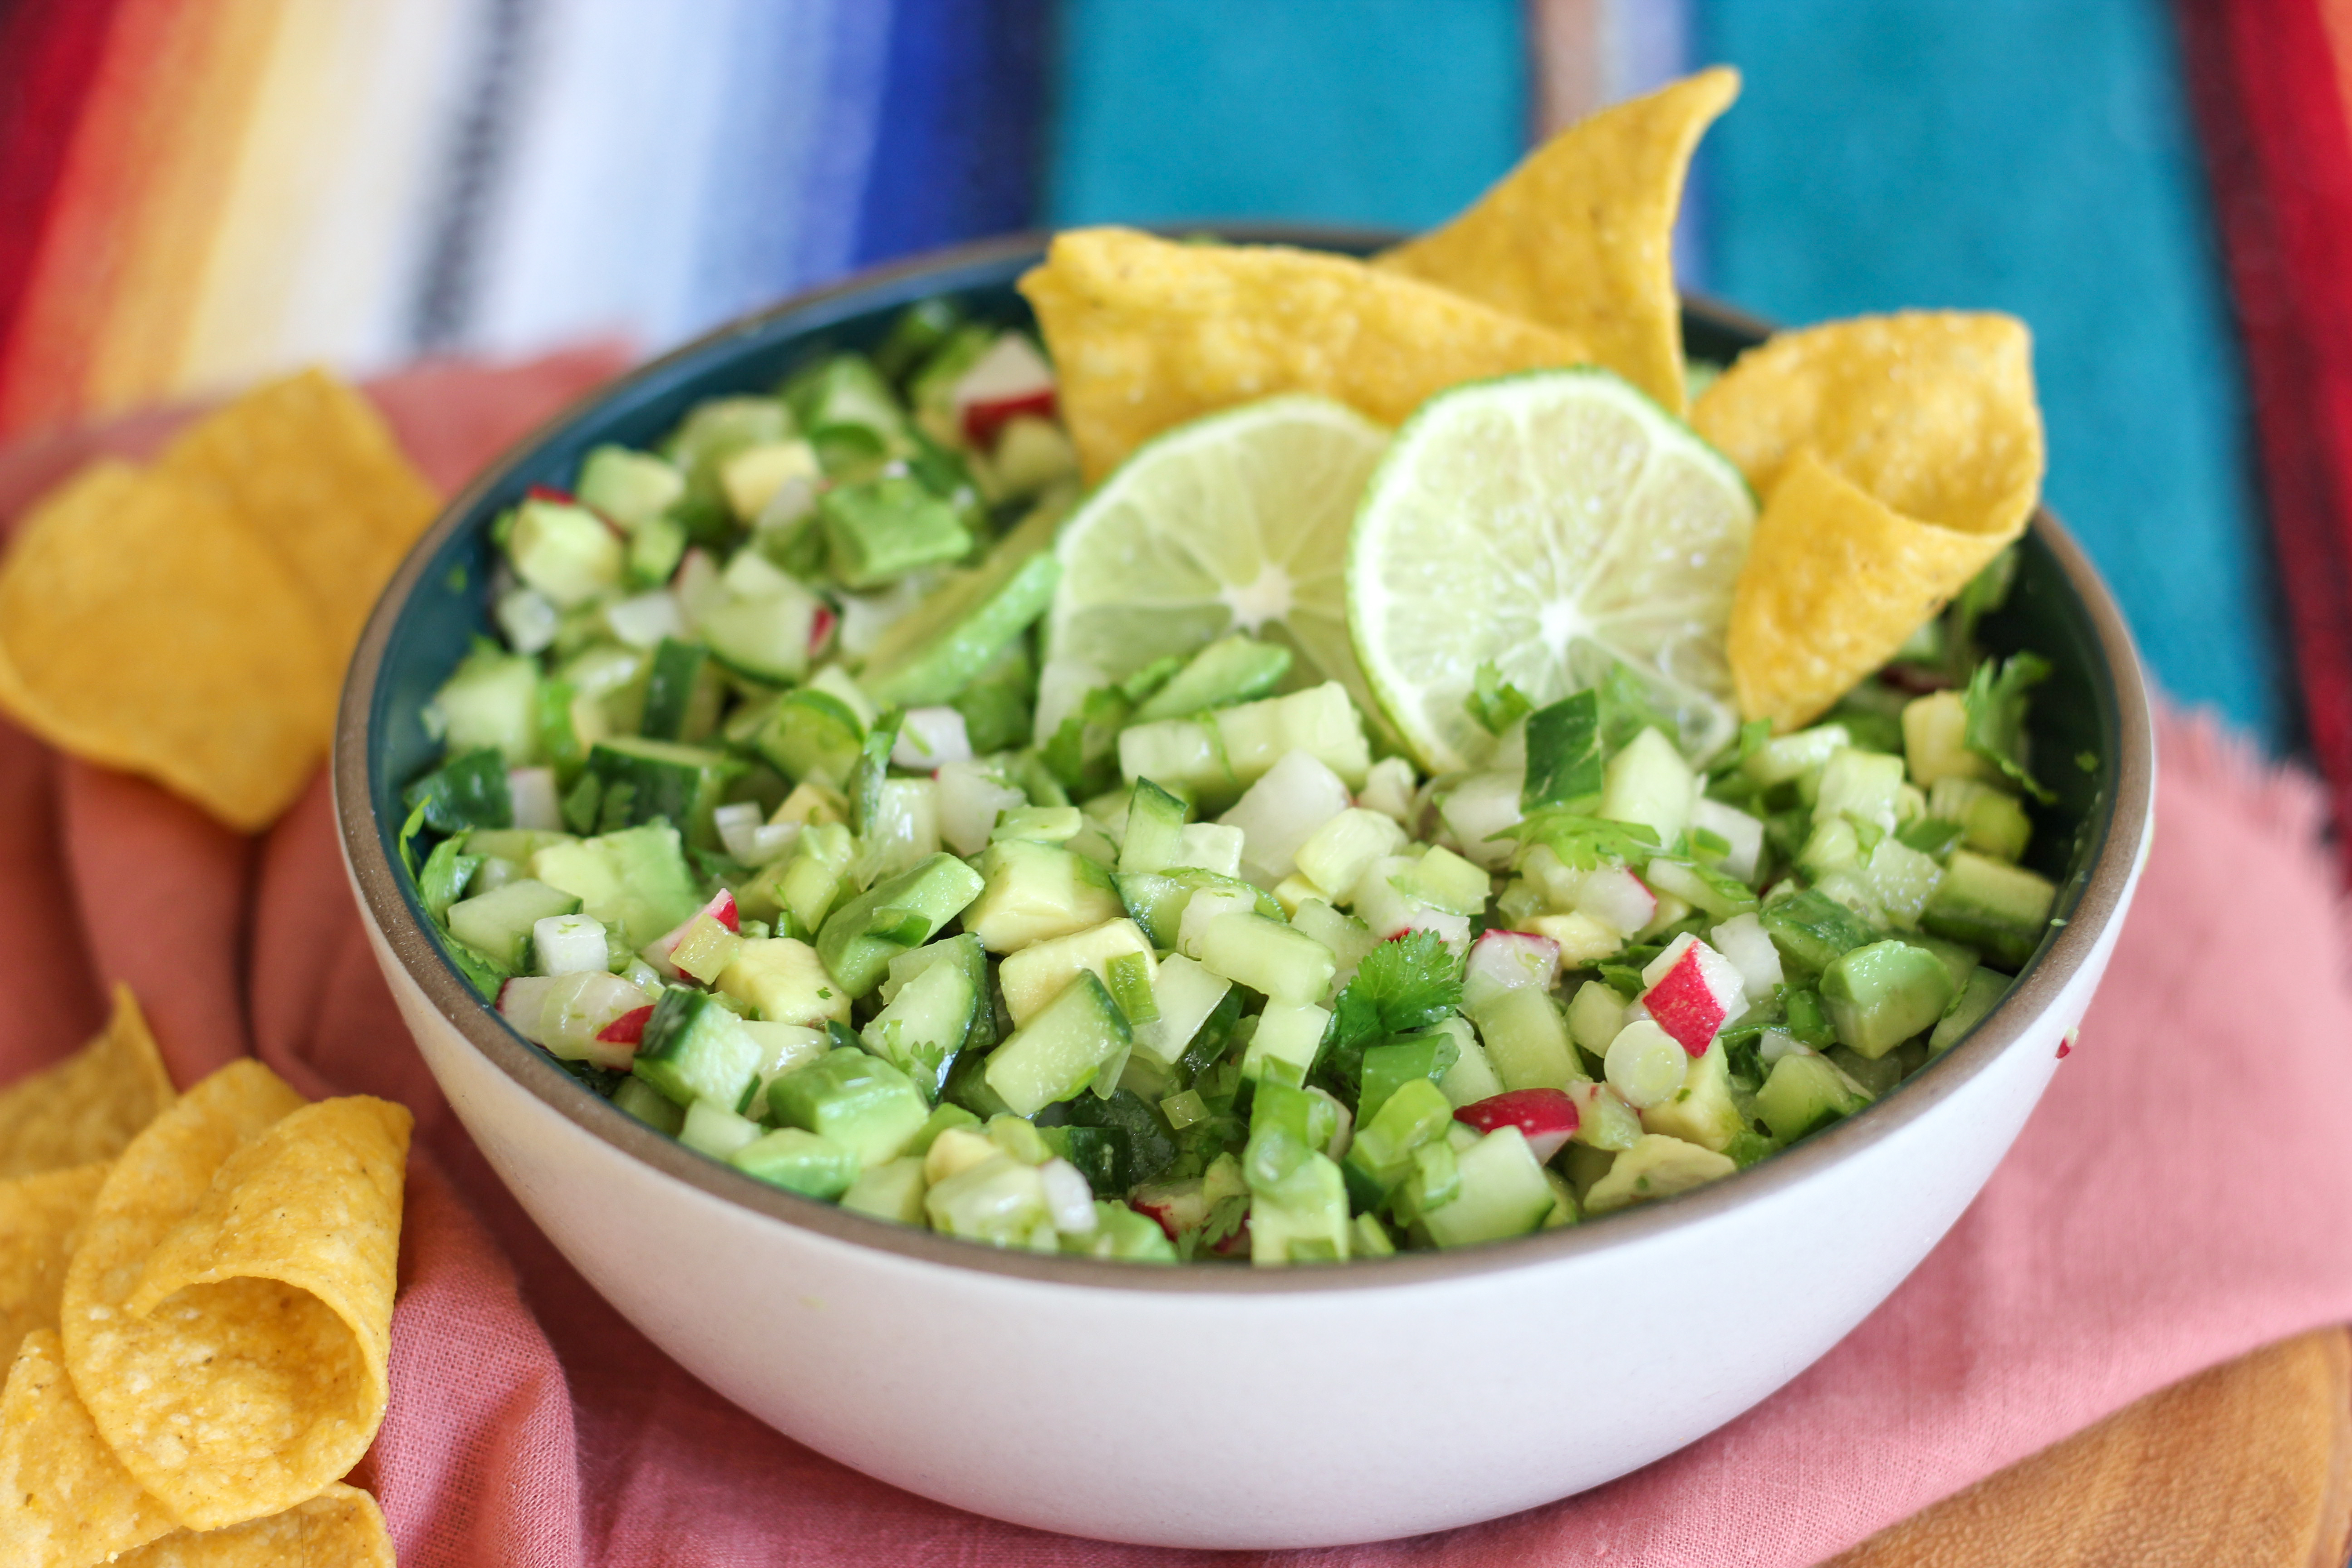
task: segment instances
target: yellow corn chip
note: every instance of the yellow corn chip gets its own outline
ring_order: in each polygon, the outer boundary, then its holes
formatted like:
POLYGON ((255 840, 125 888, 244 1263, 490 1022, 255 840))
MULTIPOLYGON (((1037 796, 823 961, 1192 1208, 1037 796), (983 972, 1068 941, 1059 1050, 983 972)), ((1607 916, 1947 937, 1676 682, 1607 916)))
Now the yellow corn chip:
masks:
POLYGON ((1025 274, 1018 285, 1034 308, 1056 364, 1060 406, 1089 479, 1100 478, 1150 436, 1205 413, 1283 392, 1313 391, 1346 403, 1379 422, 1394 426, 1438 389, 1481 377, 1588 359, 1576 340, 1438 288, 1343 257, 1278 247, 1174 244, 1128 229, 1102 226, 1057 235, 1045 264, 1025 274))
POLYGON ((213 485, 289 569, 314 611, 337 676, 347 660, 373 604, 408 548, 430 522, 439 505, 436 493, 403 454, 375 407, 358 392, 322 371, 312 370, 255 389, 193 426, 174 441, 160 465, 162 471, 213 485))
POLYGON ((1904 516, 1826 467, 1810 449, 1801 449, 1784 466, 1759 519, 1746 563, 1738 579, 1728 625, 1727 648, 1738 705, 1743 716, 1770 718, 1782 731, 1808 722, 1894 655, 1906 638, 2007 545, 2008 535, 1965 532, 1904 516))
POLYGON ((1811 448, 1827 466, 1905 516, 1965 532, 2014 538, 2036 504, 2044 465, 2044 439, 2032 369, 2030 332, 2021 321, 2002 314, 1916 311, 1838 321, 1779 334, 1742 356, 1701 395, 1691 412, 1694 427, 1734 460, 1768 500, 1782 469, 1801 448, 1811 448))
POLYGON ((41 738, 94 762, 151 775, 244 831, 268 825, 299 795, 318 761, 335 706, 338 677, 299 587, 271 552, 211 488, 160 473, 139 474, 117 462, 95 463, 42 501, 25 523, 0 574, 0 704, 41 738))
POLYGON ((177 1524, 125 1468, 102 1440, 66 1370, 56 1331, 37 1328, 26 1335, 0 1391, 0 1560, 16 1568, 85 1568, 173 1533, 177 1524))
POLYGON ((119 1154, 135 1134, 171 1104, 176 1096, 154 1041, 131 990, 118 984, 114 992, 114 1011, 106 1031, 70 1058, 0 1090, 0 1179, 109 1160, 119 1154))
POLYGON ((60 1313, 67 1363, 99 1430, 126 1467, 182 1526, 218 1529, 288 1510, 349 1469, 369 1445, 383 1415, 409 1113, 387 1102, 354 1097, 310 1106, 259 1063, 239 1061, 197 1085, 127 1148, 103 1186, 67 1277, 60 1313))
POLYGON ((1740 89, 1738 72, 1718 66, 1591 115, 1551 138, 1453 222, 1378 258, 1376 265, 1412 275, 1568 334, 1589 347, 1596 362, 1618 373, 1677 416, 1685 405, 1679 299, 1672 272, 1672 237, 1689 159, 1706 127, 1730 105, 1740 89))
POLYGON ((61 1292, 67 1268, 109 1167, 104 1162, 0 1181, 0 1360, 12 1360, 25 1335, 37 1329, 57 1330, 61 1292))
POLYGON ((116 1560, 115 1568, 394 1568, 394 1550, 381 1512, 373 1496, 338 1482, 314 1498, 281 1513, 215 1531, 178 1531, 116 1560))

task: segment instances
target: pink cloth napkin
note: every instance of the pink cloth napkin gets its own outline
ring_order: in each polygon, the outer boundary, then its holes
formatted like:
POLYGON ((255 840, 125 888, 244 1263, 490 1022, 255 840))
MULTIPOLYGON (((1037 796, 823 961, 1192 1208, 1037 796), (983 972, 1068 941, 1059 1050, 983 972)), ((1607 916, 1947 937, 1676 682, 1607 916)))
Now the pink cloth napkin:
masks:
MULTIPOLYGON (((1877 1313, 1791 1386, 1727 1428, 1606 1489, 1486 1525, 1380 1546, 1275 1555, 1317 1563, 1809 1564, 2162 1385, 2260 1345, 2352 1314, 2352 986, 2311 783, 2266 769, 2204 721, 2163 718, 2158 834, 2137 903, 2077 1046, 2008 1161, 1945 1242, 1877 1313)), ((18 998, 16 1022, 0 1032, 0 1078, 54 1060, 99 1027, 104 985, 121 979, 139 991, 182 1083, 249 1049, 312 1094, 361 1090, 401 1099, 418 1114, 387 1421, 356 1479, 380 1495, 405 1568, 649 1568, 656 1564, 1174 1564, 1214 1556, 1085 1543, 982 1520, 892 1490, 792 1444, 693 1382, 591 1293, 506 1196, 437 1094, 376 973, 340 864, 324 777, 268 835, 240 840, 152 785, 63 759, 0 724, 0 987, 18 998)), ((595 350, 504 371, 424 370, 373 389, 420 462, 446 487, 615 363, 595 350)), ((0 457, 0 517, 96 447, 90 438, 57 438, 0 457)), ((108 433, 107 449, 146 450, 168 426, 160 419, 108 433)), ((1739 1332, 1740 1302, 1724 1302, 1724 1331, 1739 1332)))

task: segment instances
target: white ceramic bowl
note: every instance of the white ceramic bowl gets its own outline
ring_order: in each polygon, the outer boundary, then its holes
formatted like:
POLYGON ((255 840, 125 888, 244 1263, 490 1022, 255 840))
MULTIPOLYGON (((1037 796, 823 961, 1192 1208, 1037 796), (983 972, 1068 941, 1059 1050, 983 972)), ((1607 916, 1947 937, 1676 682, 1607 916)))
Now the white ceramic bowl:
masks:
MULTIPOLYGON (((2102 765, 2074 786, 2082 847, 2060 906, 2067 918, 1983 1026, 1874 1108, 1733 1178, 1672 1200, 1506 1244, 1322 1268, 1160 1268, 1000 1252, 870 1219, 764 1185, 657 1134, 612 1108, 505 1027, 437 952, 391 852, 397 790, 428 755, 414 714, 482 623, 481 584, 486 521, 533 482, 562 483, 591 443, 649 440, 696 397, 763 384, 812 343, 864 342, 907 300, 950 290, 1013 313, 1005 286, 1038 248, 1019 239, 975 247, 854 281, 724 331, 598 395, 539 434, 461 496, 395 578, 362 642, 344 699, 334 775, 345 854, 383 970, 439 1085, 500 1176, 560 1249, 625 1316, 698 1377, 779 1430, 848 1465, 923 1496, 1029 1526, 1126 1542, 1203 1547, 1317 1546, 1391 1538, 1493 1518, 1592 1487, 1671 1452, 1748 1410, 1822 1355, 1887 1296, 1972 1201, 2037 1102, 2109 959, 2152 827, 2153 748, 2145 691, 2127 631, 2086 560, 2048 515, 2036 518, 2014 614, 2062 667, 2049 705, 2102 765)), ((1734 347, 1755 328, 1695 307, 1692 338, 1734 347)))

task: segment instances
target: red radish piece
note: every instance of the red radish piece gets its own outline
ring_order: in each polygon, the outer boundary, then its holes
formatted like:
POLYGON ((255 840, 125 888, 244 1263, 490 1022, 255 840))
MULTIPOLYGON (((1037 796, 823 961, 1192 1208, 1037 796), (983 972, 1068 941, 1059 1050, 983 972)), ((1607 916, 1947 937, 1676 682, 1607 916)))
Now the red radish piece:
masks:
POLYGON ((808 640, 808 649, 812 657, 818 655, 831 637, 839 618, 835 612, 828 605, 819 604, 812 618, 808 640))
POLYGON ((519 976, 507 979, 501 984, 495 1005, 498 1012, 519 1034, 536 1044, 545 1044, 541 1037, 541 1024, 549 991, 556 983, 553 977, 519 976))
POLYGON ((1521 1131, 1539 1163, 1548 1163, 1580 1126, 1578 1106, 1570 1094, 1557 1089, 1538 1088, 1505 1092, 1454 1110, 1454 1119, 1484 1133, 1514 1125, 1521 1131))
POLYGON ((1746 1007, 1744 978, 1737 966, 1712 948, 1685 932, 1646 967, 1643 977, 1650 985, 1640 999, 1654 1021, 1692 1057, 1703 1056, 1727 1019, 1746 1007))
POLYGON ((623 1013, 597 1033, 595 1038, 600 1042, 635 1046, 641 1043, 646 1026, 655 1010, 653 1005, 648 1005, 623 1013))
POLYGON ((730 932, 740 933, 740 915, 731 890, 723 888, 692 916, 640 951, 640 955, 667 980, 677 981, 682 974, 670 961, 670 955, 695 921, 708 915, 730 932))
POLYGON ((1573 909, 1627 936, 1644 928, 1655 914, 1656 897, 1637 874, 1623 867, 1607 867, 1583 873, 1573 900, 1573 909))
POLYGON ((1171 1241, 1179 1240, 1187 1232, 1198 1230, 1206 1221, 1209 1208, 1201 1179, 1194 1178, 1185 1181, 1148 1185, 1139 1189, 1130 1200, 1130 1206, 1158 1223, 1171 1241))
POLYGON ((970 441, 984 449, 991 447, 1004 424, 1023 414, 1050 417, 1055 406, 1055 384, 1053 371, 1024 336, 1010 331, 1003 335, 967 370, 950 395, 957 424, 970 441))
POLYGON ((535 483, 527 489, 527 499, 568 505, 579 505, 573 493, 559 488, 535 483))
POLYGON ((1534 933, 1492 929, 1480 935, 1468 955, 1464 977, 1463 1009, 1474 1015, 1507 991, 1529 987, 1549 990, 1557 980, 1560 965, 1559 946, 1554 939, 1534 933))

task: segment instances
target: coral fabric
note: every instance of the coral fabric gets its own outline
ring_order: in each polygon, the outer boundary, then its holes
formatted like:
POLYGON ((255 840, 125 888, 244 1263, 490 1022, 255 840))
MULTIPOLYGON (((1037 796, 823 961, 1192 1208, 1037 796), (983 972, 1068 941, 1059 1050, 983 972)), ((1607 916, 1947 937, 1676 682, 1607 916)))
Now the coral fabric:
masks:
MULTIPOLYGON (((2263 767, 2202 721, 2165 717, 2158 837, 2137 904, 2080 1040, 2007 1163, 1925 1266, 1831 1355, 1757 1411, 1681 1453, 1585 1497, 1435 1538, 1288 1557, 1315 1563, 1808 1564, 2165 1384, 2268 1342, 2351 1317, 2352 1083, 2343 1068, 2352 1000, 2315 785, 2263 767)), ((418 1116, 387 1423, 356 1479, 380 1495, 405 1568, 652 1568, 652 1564, 1078 1563, 1141 1567, 1228 1559, 1085 1543, 991 1522, 891 1490, 770 1432, 688 1378, 593 1296, 506 1196, 436 1093, 374 969, 341 868, 323 777, 270 834, 243 841, 145 784, 59 759, 0 727, 0 986, 17 998, 17 1024, 0 1033, 0 1077, 37 1068, 96 1031, 107 983, 134 985, 183 1083, 250 1048, 309 1092, 368 1091, 403 1100, 418 1116)), ((445 486, 612 364, 609 353, 588 353, 514 372, 435 371, 379 388, 382 404, 445 486)), ((0 455, 0 515, 73 458, 0 455)), ((153 441, 155 424, 107 441, 153 441)))

